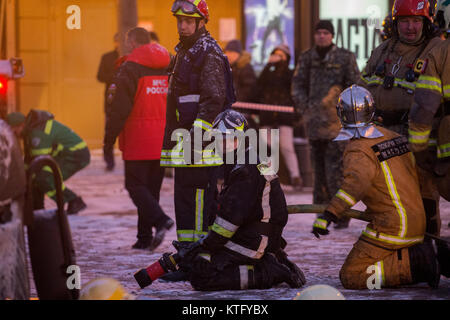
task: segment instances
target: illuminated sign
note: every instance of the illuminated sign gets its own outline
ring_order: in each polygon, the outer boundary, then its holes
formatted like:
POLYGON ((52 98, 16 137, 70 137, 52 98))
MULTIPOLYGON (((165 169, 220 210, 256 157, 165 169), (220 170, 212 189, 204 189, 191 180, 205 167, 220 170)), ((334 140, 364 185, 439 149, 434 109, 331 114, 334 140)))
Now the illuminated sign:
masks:
POLYGON ((363 69, 373 49, 377 47, 382 41, 380 37, 380 30, 384 19, 388 14, 390 10, 388 0, 320 0, 320 19, 331 20, 335 28, 335 32, 334 43, 339 47, 345 48, 355 53, 360 70, 363 69))

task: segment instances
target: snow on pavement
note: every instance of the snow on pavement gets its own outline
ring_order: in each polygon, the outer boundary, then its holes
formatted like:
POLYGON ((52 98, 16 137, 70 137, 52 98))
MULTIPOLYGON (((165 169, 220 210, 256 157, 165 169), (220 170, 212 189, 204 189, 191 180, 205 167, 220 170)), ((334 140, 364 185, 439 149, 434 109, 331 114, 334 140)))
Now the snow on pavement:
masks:
MULTIPOLYGON (((110 277, 118 280, 129 292, 146 299, 176 299, 187 300, 206 299, 289 300, 294 298, 299 289, 292 289, 283 284, 269 290, 224 291, 220 292, 198 292, 193 290, 189 282, 168 283, 157 280, 149 287, 141 290, 133 278, 134 272, 158 260, 164 252, 174 252, 170 242, 176 239, 175 227, 169 231, 163 243, 153 253, 140 250, 134 250, 130 247, 136 240, 137 216, 136 209, 124 188, 123 167, 122 160, 117 156, 117 166, 114 172, 105 173, 100 150, 93 150, 91 165, 70 179, 66 185, 82 196, 89 208, 75 216, 68 216, 76 252, 77 265, 80 267, 82 284, 99 277, 110 277)), ((286 250, 290 259, 302 269, 307 279, 307 286, 318 284, 329 284, 341 291, 347 299, 450 299, 450 280, 442 277, 439 289, 433 290, 423 284, 394 289, 370 290, 357 291, 344 289, 339 280, 339 271, 347 255, 358 238, 366 223, 361 221, 352 220, 349 228, 345 230, 335 230, 330 227, 330 235, 317 240, 311 232, 311 227, 316 215, 291 215, 283 234, 288 243, 286 250)), ((173 179, 165 177, 161 191, 161 204, 166 213, 174 219, 173 190, 173 179)), ((307 204, 312 202, 311 192, 294 193, 286 187, 287 204, 307 204)), ((450 237, 450 230, 447 226, 450 220, 450 203, 441 200, 441 215, 443 223, 442 236, 450 237)), ((37 296, 32 280, 32 296, 37 296)), ((356 209, 364 209, 363 204, 357 204, 356 209)), ((53 206, 52 202, 46 201, 47 208, 53 206)))

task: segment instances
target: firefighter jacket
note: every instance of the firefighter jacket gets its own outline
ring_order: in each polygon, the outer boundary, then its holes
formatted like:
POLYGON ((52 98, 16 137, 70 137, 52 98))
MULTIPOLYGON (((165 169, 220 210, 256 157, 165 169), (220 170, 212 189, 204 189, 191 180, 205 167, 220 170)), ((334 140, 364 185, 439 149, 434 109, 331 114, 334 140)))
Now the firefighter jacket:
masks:
POLYGON ((53 115, 47 111, 31 110, 26 118, 24 132, 25 158, 26 163, 29 164, 34 157, 42 155, 50 155, 53 157, 60 157, 66 159, 74 158, 78 160, 78 156, 74 157, 77 152, 81 150, 87 149, 87 144, 72 130, 66 126, 55 120, 53 115))
POLYGON ((428 55, 426 68, 418 80, 414 103, 411 109, 410 116, 409 140, 411 147, 414 151, 421 151, 427 148, 430 142, 434 145, 434 141, 429 141, 430 134, 436 122, 436 118, 440 118, 437 131, 437 159, 450 159, 450 39, 447 39, 431 50, 428 55))
POLYGON ((166 126, 161 157, 161 166, 174 167, 186 167, 193 166, 198 167, 215 166, 222 165, 221 157, 207 150, 196 150, 202 152, 200 161, 186 160, 183 145, 190 138, 185 135, 178 135, 181 129, 188 132, 197 127, 202 133, 211 130, 213 121, 219 113, 228 108, 236 101, 231 70, 228 60, 217 43, 203 27, 192 36, 182 40, 175 49, 177 53, 170 68, 168 97, 167 104, 166 126))
POLYGON ((423 73, 426 67, 426 58, 429 51, 442 41, 438 37, 430 39, 424 39, 417 44, 413 45, 404 43, 395 38, 391 38, 384 42, 373 51, 361 76, 358 84, 368 89, 374 98, 377 112, 383 119, 383 125, 386 127, 402 125, 406 128, 408 120, 408 114, 413 101, 419 76, 423 73))
POLYGON ((274 175, 266 174, 264 165, 225 165, 225 185, 219 197, 219 207, 215 221, 204 242, 204 247, 213 253, 223 249, 241 258, 246 258, 252 261, 261 259, 265 252, 276 252, 280 247, 284 247, 281 237, 282 231, 288 220, 288 213, 285 198, 278 177, 274 175))
POLYGON ((119 135, 119 146, 124 160, 160 160, 166 117, 166 104, 168 85, 168 78, 166 70, 170 62, 170 56, 167 50, 159 44, 153 43, 135 48, 119 69, 108 91, 109 116, 106 123, 105 134, 105 145, 113 146, 119 135))
POLYGON ((340 92, 353 84, 358 80, 359 72, 355 55, 351 52, 333 45, 332 49, 328 52, 322 61, 315 47, 305 52, 300 56, 292 81, 292 96, 296 109, 304 118, 307 125, 308 136, 310 140, 317 140, 321 139, 330 140, 334 139, 339 133, 341 126, 339 119, 336 112, 336 105, 340 92), (323 100, 331 94, 335 96, 336 103, 327 103, 323 100), (336 86, 341 89, 335 94, 334 94, 336 86))
POLYGON ((360 200, 367 206, 367 214, 371 217, 371 221, 363 232, 361 238, 366 241, 388 249, 397 249, 410 246, 423 241, 425 230, 425 214, 421 196, 414 157, 408 148, 408 139, 382 127, 377 127, 385 137, 370 139, 363 138, 351 140, 344 153, 343 168, 344 178, 340 188, 326 209, 339 218, 345 210, 353 206, 360 200))

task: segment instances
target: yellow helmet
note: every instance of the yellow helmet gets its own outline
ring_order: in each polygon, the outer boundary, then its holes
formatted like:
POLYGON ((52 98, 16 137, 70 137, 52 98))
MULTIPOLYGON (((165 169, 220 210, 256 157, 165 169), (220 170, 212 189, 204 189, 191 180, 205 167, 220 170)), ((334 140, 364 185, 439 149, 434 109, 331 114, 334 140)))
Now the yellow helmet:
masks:
POLYGON ((129 294, 117 280, 110 278, 98 278, 90 281, 84 285, 80 292, 80 296, 79 300, 132 300, 136 298, 133 295, 129 294))
POLYGON ((293 300, 345 300, 345 298, 341 292, 334 288, 330 286, 326 285, 313 285, 299 292, 293 300))
POLYGON ((171 10, 174 16, 184 16, 203 19, 207 22, 209 21, 209 11, 208 6, 205 0, 175 0, 171 10))

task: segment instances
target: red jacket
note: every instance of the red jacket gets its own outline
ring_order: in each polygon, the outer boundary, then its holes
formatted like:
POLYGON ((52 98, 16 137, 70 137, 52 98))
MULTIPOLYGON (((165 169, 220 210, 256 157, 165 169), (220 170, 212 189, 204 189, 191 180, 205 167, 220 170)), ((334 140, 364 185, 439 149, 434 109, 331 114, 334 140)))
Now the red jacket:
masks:
POLYGON ((123 154, 123 160, 156 160, 160 159, 164 133, 166 116, 166 102, 168 87, 168 76, 166 70, 170 62, 170 57, 168 51, 158 44, 149 44, 137 48, 129 55, 121 66, 109 90, 108 99, 111 105, 111 111, 106 125, 105 144, 113 142, 119 133, 119 147, 123 154))

